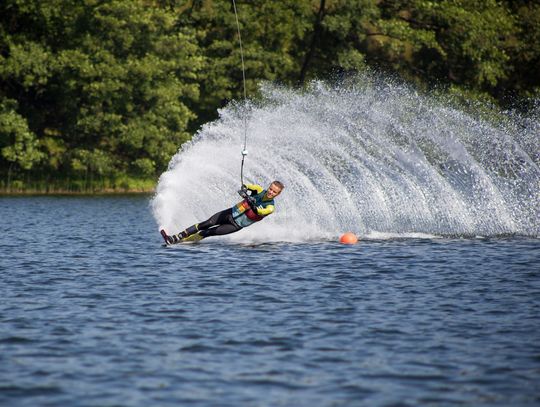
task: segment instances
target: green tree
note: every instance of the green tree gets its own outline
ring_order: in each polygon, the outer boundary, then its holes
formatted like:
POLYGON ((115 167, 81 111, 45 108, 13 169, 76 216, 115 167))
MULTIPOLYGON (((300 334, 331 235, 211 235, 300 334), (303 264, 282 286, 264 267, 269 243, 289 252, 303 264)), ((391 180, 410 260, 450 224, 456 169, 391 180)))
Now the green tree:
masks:
POLYGON ((189 136, 189 122, 196 117, 188 106, 194 104, 198 97, 198 72, 201 68, 203 60, 199 53, 192 27, 176 27, 174 14, 141 0, 99 2, 91 0, 52 0, 42 1, 6 0, 2 6, 0 45, 2 62, 0 70, 0 93, 7 98, 15 98, 19 104, 18 113, 27 119, 29 128, 41 141, 39 148, 54 155, 54 159, 43 162, 51 170, 74 171, 73 163, 77 160, 73 151, 99 152, 106 155, 112 172, 140 172, 140 165, 133 163, 144 158, 157 171, 165 168, 170 157, 189 136))
POLYGON ((514 29, 514 20, 505 6, 495 0, 458 0, 437 2, 436 1, 413 1, 409 18, 403 18, 413 27, 426 27, 434 32, 438 46, 425 50, 426 54, 420 52, 414 62, 429 76, 436 79, 443 79, 467 88, 483 91, 493 90, 496 85, 508 76, 508 41, 514 29))
MULTIPOLYGON (((310 8, 309 2, 290 0, 275 2, 259 0, 250 2, 236 1, 243 47, 248 97, 257 96, 259 82, 266 80, 292 83, 291 78, 296 79, 300 68, 296 50, 309 25, 307 18, 310 8)), ((204 53, 205 61, 204 68, 199 77, 200 81, 201 97, 197 105, 193 107, 199 118, 197 126, 216 117, 216 109, 234 99, 238 100, 243 97, 243 87, 241 59, 234 9, 231 0, 175 1, 166 2, 178 15, 178 26, 197 27, 197 38, 199 46, 204 53)))
MULTIPOLYGON (((25 173, 45 174, 50 178, 73 175, 91 183, 92 177, 150 177, 164 169, 170 158, 201 124, 216 117, 218 108, 243 97, 242 71, 236 21, 231 0, 3 0, 0 6, 0 172, 18 175, 25 173)), ((373 67, 380 71, 395 73, 422 88, 443 87, 466 98, 495 98, 504 102, 507 96, 538 99, 540 92, 540 8, 538 2, 523 0, 286 0, 277 2, 237 0, 236 4, 242 37, 248 97, 256 97, 260 81, 266 80, 297 86, 316 78, 323 79, 373 67)))
POLYGON ((500 99, 504 99, 508 94, 512 97, 531 99, 540 99, 540 5, 538 2, 523 0, 514 0, 506 2, 514 17, 516 28, 508 42, 507 50, 510 56, 509 66, 510 74, 498 85, 496 94, 500 99))
POLYGON ((37 138, 30 130, 26 120, 16 112, 16 102, 12 100, 4 100, 0 102, 0 149, 2 159, 8 162, 11 169, 14 163, 19 169, 28 170, 40 162, 43 158, 43 153, 39 151, 37 138))

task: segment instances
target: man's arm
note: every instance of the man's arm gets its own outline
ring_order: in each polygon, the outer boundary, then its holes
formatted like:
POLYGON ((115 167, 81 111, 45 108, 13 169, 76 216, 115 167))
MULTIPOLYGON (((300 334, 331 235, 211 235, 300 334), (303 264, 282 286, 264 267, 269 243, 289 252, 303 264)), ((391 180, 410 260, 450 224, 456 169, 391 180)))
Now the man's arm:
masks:
POLYGON ((264 189, 262 186, 255 184, 245 184, 246 188, 251 191, 255 192, 255 194, 261 193, 264 189))
POLYGON ((257 207, 256 210, 257 214, 263 216, 265 216, 271 214, 274 210, 275 209, 274 205, 267 205, 267 206, 263 208, 262 206, 257 207))

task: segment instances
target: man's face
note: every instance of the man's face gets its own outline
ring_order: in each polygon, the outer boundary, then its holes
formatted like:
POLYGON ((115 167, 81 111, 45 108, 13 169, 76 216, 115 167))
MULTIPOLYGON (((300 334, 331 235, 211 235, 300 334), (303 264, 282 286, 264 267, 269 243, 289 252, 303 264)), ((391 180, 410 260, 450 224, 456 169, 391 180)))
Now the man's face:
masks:
POLYGON ((271 184, 267 190, 266 196, 269 198, 273 198, 277 196, 281 193, 281 188, 274 184, 271 184))

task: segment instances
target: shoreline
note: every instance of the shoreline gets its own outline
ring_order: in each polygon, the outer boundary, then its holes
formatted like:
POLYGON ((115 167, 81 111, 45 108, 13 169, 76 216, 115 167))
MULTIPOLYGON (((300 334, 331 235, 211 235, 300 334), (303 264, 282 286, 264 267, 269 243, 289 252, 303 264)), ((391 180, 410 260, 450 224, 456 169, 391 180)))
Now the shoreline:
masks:
POLYGON ((58 189, 45 191, 41 190, 22 190, 12 191, 0 190, 0 197, 14 197, 37 196, 98 196, 121 195, 148 195, 155 194, 156 190, 154 189, 123 189, 119 190, 115 189, 109 189, 90 191, 74 191, 58 189))

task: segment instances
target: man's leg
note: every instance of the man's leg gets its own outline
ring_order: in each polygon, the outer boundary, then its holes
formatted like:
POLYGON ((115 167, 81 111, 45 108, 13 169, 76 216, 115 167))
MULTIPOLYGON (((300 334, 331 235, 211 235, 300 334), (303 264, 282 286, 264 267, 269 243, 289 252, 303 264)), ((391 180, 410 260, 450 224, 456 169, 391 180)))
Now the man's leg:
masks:
POLYGON ((204 238, 211 236, 222 235, 233 233, 241 229, 243 229, 235 224, 227 223, 229 224, 223 224, 216 227, 210 228, 206 230, 199 232, 200 235, 204 238))
POLYGON ((232 215, 232 209, 230 209, 220 213, 219 225, 200 232, 199 233, 203 238, 211 236, 231 234, 243 228, 235 222, 235 221, 232 215))
POLYGON ((231 214, 231 209, 227 209, 213 215, 207 220, 198 224, 193 225, 187 228, 175 236, 173 235, 174 242, 176 243, 176 239, 181 240, 186 238, 200 231, 205 231, 211 228, 213 228, 227 222, 231 214))

